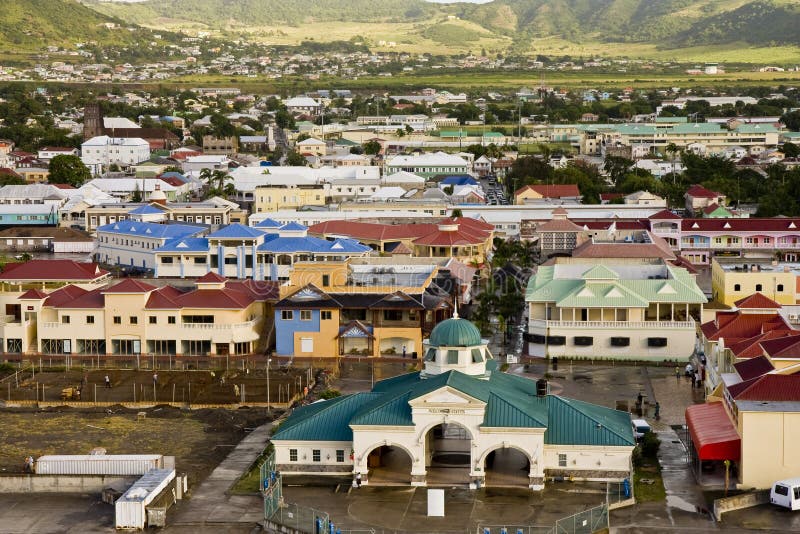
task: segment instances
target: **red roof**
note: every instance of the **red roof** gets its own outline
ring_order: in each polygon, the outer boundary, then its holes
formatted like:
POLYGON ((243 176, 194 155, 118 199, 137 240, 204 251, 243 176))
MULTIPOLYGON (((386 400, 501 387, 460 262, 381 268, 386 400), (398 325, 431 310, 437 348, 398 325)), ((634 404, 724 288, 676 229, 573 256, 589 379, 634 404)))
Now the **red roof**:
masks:
POLYGON ((767 331, 752 337, 727 343, 729 348, 736 358, 742 359, 745 358, 755 358, 764 354, 762 342, 790 336, 800 335, 800 332, 796 332, 786 328, 779 327, 774 330, 767 331))
POLYGON ((710 218, 682 219, 681 228, 683 232, 691 233, 692 231, 705 232, 744 233, 773 232, 784 232, 788 234, 800 235, 800 218, 774 217, 776 218, 710 218))
POLYGON ((147 293, 156 289, 156 286, 151 285, 132 278, 128 278, 121 282, 102 291, 105 293, 147 293))
POLYGON ((96 263, 83 263, 70 260, 32 260, 24 263, 10 263, 5 265, 4 270, 0 275, 0 281, 92 281, 108 275, 108 271, 100 269, 96 263))
POLYGON ((88 293, 89 291, 74 285, 67 285, 51 293, 44 303, 45 306, 60 307, 70 303, 88 293))
POLYGON ((75 187, 69 184, 55 184, 51 183, 50 185, 52 185, 57 188, 63 190, 72 190, 76 189, 75 187))
MULTIPOLYGON (((430 241, 436 241, 438 235, 449 232, 443 232, 437 227, 441 224, 457 224, 462 239, 473 239, 463 243, 473 243, 485 241, 494 229, 493 225, 482 221, 465 217, 443 219, 437 223, 403 224, 394 225, 340 220, 322 222, 311 226, 308 231, 311 235, 331 235, 348 236, 357 240, 376 240, 380 241, 410 239, 424 239, 420 244, 439 244, 430 241)), ((442 245, 451 238, 441 237, 442 245)))
POLYGON ((551 185, 528 185, 518 189, 515 193, 515 197, 528 190, 532 190, 545 198, 552 198, 575 197, 581 196, 577 184, 553 184, 551 185))
POLYGON ((768 358, 762 355, 751 359, 733 364, 735 369, 743 381, 751 380, 751 379, 759 377, 774 370, 774 367, 768 358))
POLYGON ((600 196, 599 194, 601 200, 612 200, 625 197, 622 193, 600 193, 600 196))
POLYGON ((37 289, 30 289, 18 297, 18 299, 23 300, 39 300, 47 298, 48 294, 44 292, 37 289))
POLYGON ((739 460, 741 453, 741 439, 721 402, 715 402, 690 406, 685 411, 686 421, 694 447, 700 460, 739 460))
POLYGON ((720 193, 714 192, 698 184, 694 184, 687 190, 686 195, 696 198, 716 198, 724 195, 720 193))
POLYGON ((789 325, 776 313, 743 313, 739 310, 717 312, 715 320, 702 324, 701 329, 707 340, 716 341, 723 337, 725 341, 729 346, 736 342, 756 336, 777 328, 790 329, 789 325))
POLYGON ((739 300, 734 303, 737 308, 742 309, 780 309, 782 305, 758 292, 754 294, 739 300))
POLYGON ((788 335, 775 339, 764 340, 761 344, 762 351, 774 359, 793 359, 800 358, 800 332, 796 332, 792 335, 788 335))
POLYGON ((178 295, 170 294, 172 293, 166 289, 170 288, 177 291, 175 288, 171 288, 171 286, 167 286, 158 290, 151 292, 149 297, 145 305, 145 309, 180 309, 180 305, 176 302, 175 298, 181 293, 178 290, 178 295))
POLYGON ((158 178, 163 181, 171 185, 176 187, 180 187, 184 185, 186 183, 185 182, 174 176, 165 177, 163 176, 159 176, 158 178))
POLYGON ((758 378, 728 387, 729 392, 733 397, 737 401, 790 402, 795 402, 800 401, 800 374, 791 375, 767 374, 758 378))
POLYGON ((228 279, 212 271, 209 271, 208 273, 201 277, 197 279, 196 283, 215 283, 226 282, 228 279))

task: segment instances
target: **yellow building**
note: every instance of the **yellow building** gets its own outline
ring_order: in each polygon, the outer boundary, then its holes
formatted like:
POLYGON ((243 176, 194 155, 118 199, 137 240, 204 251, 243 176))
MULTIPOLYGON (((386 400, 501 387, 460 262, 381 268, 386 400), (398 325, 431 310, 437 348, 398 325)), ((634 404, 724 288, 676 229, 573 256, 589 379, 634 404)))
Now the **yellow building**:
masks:
POLYGON ((712 262, 712 299, 726 305, 731 306, 737 301, 754 294, 759 293, 783 305, 794 305, 797 301, 797 274, 785 265, 738 260, 732 261, 716 258, 712 262))
POLYGON ((321 140, 313 138, 309 138, 296 143, 296 151, 304 155, 309 154, 317 156, 325 156, 327 153, 327 146, 325 142, 321 140))
POLYGON ((47 168, 29 167, 31 168, 19 168, 15 171, 24 179, 26 183, 48 183, 49 171, 47 168))
POLYGON ((269 306, 277 297, 277 287, 267 282, 230 281, 214 273, 210 273, 196 281, 196 288, 185 292, 171 286, 157 287, 132 279, 127 279, 113 286, 88 290, 75 285, 68 285, 49 293, 33 288, 17 297, 25 311, 25 325, 1 325, 7 352, 86 355, 168 355, 179 356, 242 355, 262 352, 266 347, 272 319, 269 306), (27 335, 19 336, 17 331, 9 328, 27 326, 27 335))
POLYGON ((305 206, 325 206, 328 193, 322 185, 312 185, 310 186, 292 186, 288 187, 274 186, 259 186, 255 188, 253 208, 253 213, 274 212, 274 211, 299 209, 305 206))

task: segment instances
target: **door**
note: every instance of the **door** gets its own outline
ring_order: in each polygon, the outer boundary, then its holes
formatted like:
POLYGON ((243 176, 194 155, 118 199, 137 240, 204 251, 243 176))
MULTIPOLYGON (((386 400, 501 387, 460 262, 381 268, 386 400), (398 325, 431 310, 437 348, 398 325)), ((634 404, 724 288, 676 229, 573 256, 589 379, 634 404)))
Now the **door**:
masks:
POLYGON ((314 349, 313 348, 313 338, 301 338, 301 346, 300 348, 302 353, 312 353, 314 349))

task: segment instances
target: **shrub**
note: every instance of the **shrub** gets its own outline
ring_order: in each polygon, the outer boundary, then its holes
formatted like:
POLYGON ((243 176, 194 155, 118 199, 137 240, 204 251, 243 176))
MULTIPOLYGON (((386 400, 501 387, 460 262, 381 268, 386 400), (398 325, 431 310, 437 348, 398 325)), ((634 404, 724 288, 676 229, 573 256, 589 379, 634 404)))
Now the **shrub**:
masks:
POLYGON ((341 396, 341 392, 338 390, 329 388, 321 392, 320 397, 322 399, 332 399, 341 396))
POLYGON ((641 446, 642 450, 642 455, 647 458, 655 458, 660 447, 660 440, 655 433, 651 432, 647 432, 643 437, 641 446))

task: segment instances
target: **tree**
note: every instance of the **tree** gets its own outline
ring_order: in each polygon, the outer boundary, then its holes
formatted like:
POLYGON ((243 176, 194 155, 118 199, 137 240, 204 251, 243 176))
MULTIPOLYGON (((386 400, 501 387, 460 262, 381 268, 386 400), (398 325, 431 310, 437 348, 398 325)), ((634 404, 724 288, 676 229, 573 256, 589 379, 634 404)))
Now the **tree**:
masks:
POLYGON ((213 170, 205 168, 201 170, 199 178, 206 183, 206 199, 217 196, 225 198, 235 195, 235 187, 232 182, 234 178, 223 170, 213 170))
POLYGON ((611 156, 609 155, 605 157, 603 169, 609 174, 612 181, 615 185, 619 184, 624 175, 628 174, 634 166, 634 162, 627 158, 616 156, 611 156))
POLYGON ((381 146, 379 142, 374 140, 372 140, 363 144, 364 153, 368 155, 376 155, 381 151, 381 146))
POLYGON ((793 143, 789 142, 785 142, 782 147, 782 151, 787 158, 797 158, 800 154, 800 147, 793 143))
POLYGON ((142 202, 142 193, 138 183, 137 181, 134 191, 131 196, 131 202, 136 203, 142 202))
POLYGON ((85 182, 91 179, 91 173, 78 156, 70 155, 57 155, 51 160, 48 168, 49 172, 49 183, 59 183, 68 184, 74 187, 79 187, 85 182))
POLYGON ((308 161, 301 154, 293 150, 287 154, 286 165, 291 166, 308 166, 308 161))
POLYGON ((284 129, 293 129, 295 126, 295 122, 293 117, 284 106, 276 112, 275 117, 275 122, 278 127, 284 129))
POLYGON ((793 110, 795 111, 788 112, 781 117, 781 122, 789 129, 793 131, 800 131, 800 110, 793 110))

